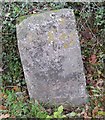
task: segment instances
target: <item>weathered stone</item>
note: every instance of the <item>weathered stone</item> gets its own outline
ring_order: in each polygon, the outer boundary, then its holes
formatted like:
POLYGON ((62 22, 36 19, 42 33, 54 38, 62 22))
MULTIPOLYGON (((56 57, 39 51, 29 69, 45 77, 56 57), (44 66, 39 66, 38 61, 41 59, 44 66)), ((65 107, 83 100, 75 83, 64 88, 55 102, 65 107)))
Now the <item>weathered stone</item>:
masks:
POLYGON ((80 48, 78 34, 76 30, 75 19, 74 15, 72 10, 68 9, 62 9, 60 10, 47 12, 34 15, 31 16, 26 19, 25 19, 18 25, 17 26, 17 31, 18 45, 21 59, 23 67, 29 93, 30 97, 40 101, 41 102, 48 103, 51 105, 55 104, 56 105, 61 105, 59 104, 68 105, 79 105, 85 103, 87 98, 87 94, 85 89, 86 85, 85 80, 85 76, 83 70, 83 65, 81 55, 81 50, 80 48))

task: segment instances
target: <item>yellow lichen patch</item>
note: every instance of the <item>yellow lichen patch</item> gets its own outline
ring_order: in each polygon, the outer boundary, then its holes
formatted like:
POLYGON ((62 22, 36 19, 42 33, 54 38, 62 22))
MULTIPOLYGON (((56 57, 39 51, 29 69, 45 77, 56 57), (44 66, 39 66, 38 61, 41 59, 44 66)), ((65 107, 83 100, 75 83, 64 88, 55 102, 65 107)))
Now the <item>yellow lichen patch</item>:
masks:
POLYGON ((65 19, 64 18, 60 18, 62 19, 59 19, 59 23, 62 25, 66 24, 65 23, 65 19))
POLYGON ((54 41, 54 32, 53 31, 49 31, 48 34, 48 40, 49 42, 54 41))
POLYGON ((68 43, 64 43, 64 48, 68 48, 69 46, 69 44, 68 43))
POLYGON ((30 42, 32 42, 32 37, 30 35, 28 38, 29 43, 30 42))
POLYGON ((75 43, 75 41, 73 40, 70 41, 70 46, 73 46, 75 43))
POLYGON ((53 10, 53 12, 58 12, 60 10, 53 10))
POLYGON ((55 28, 51 28, 52 33, 56 33, 57 29, 55 28))
POLYGON ((32 33, 28 33, 27 36, 27 38, 28 42, 32 42, 33 40, 33 34, 32 33))
POLYGON ((71 32, 70 32, 69 36, 71 39, 75 37, 76 35, 74 31, 73 31, 71 32))
POLYGON ((67 34, 66 33, 62 33, 59 38, 60 40, 64 40, 68 38, 67 34))

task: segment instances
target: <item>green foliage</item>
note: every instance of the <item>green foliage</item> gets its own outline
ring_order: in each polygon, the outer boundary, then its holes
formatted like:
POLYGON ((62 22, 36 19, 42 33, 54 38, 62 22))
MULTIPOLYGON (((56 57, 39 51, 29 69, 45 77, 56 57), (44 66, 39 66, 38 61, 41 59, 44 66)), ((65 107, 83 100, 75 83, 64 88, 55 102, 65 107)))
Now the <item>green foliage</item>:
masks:
POLYGON ((66 118, 66 115, 63 115, 63 106, 62 105, 58 107, 58 110, 53 113, 53 115, 49 116, 51 115, 47 115, 46 119, 47 118, 66 118))
MULTIPOLYGON (((24 77, 21 63, 17 46, 16 31, 16 19, 19 17, 37 13, 48 10, 57 10, 63 8, 73 8, 76 18, 77 18, 78 30, 80 33, 86 31, 84 35, 85 36, 79 37, 84 40, 82 45, 81 43, 81 45, 83 58, 85 59, 84 63, 87 71, 86 76, 90 81, 87 86, 89 93, 92 93, 88 96, 91 96, 89 104, 89 110, 87 110, 88 112, 91 117, 95 107, 96 106, 100 107, 104 106, 104 105, 103 101, 102 103, 103 97, 98 97, 98 95, 102 95, 102 93, 101 89, 98 89, 96 83, 100 81, 103 77, 103 69, 102 62, 103 54, 105 54, 105 42, 104 38, 105 30, 105 11, 103 3, 75 3, 67 2, 69 3, 54 2, 50 2, 46 3, 42 2, 36 3, 35 1, 34 3, 30 2, 27 3, 23 2, 15 2, 11 3, 7 2, 3 2, 2 5, 2 36, 3 52, 0 58, 3 57, 3 67, 4 71, 2 77, 4 86, 13 85, 17 85, 22 87, 23 89, 23 85, 25 85, 24 77), (93 52, 94 53, 95 53, 97 57, 97 62, 94 66, 89 63, 89 58, 93 52), (88 34, 89 36, 87 29, 92 30, 90 31, 93 36, 87 40, 88 34), (95 41, 91 38, 94 37, 95 41)), ((24 100, 24 96, 23 99, 16 95, 17 94, 13 91, 6 90, 4 93, 6 94, 6 98, 3 99, 3 103, 7 108, 6 110, 2 110, 0 111, 4 113, 8 113, 12 116, 21 117, 30 117, 49 118, 64 118, 66 117, 63 113, 63 106, 61 106, 50 115, 47 113, 43 106, 42 106, 37 102, 30 101, 28 100, 24 100)), ((75 112, 71 112, 67 114, 67 117, 77 117, 79 115, 73 110, 75 112)), ((104 116, 105 112, 100 108, 98 112, 96 113, 100 116, 104 116)), ((23 17, 22 18, 21 20, 25 18, 23 17)))
POLYGON ((51 2, 50 5, 52 9, 58 9, 65 8, 63 7, 67 4, 64 2, 51 2))
POLYGON ((5 103, 5 105, 8 109, 7 113, 8 112, 11 116, 20 117, 30 117, 41 118, 45 118, 47 115, 47 111, 46 113, 44 109, 40 104, 39 106, 38 102, 35 102, 31 100, 29 101, 30 100, 25 101, 23 96, 23 98, 21 98, 18 96, 16 94, 12 89, 12 91, 6 90, 7 91, 3 92, 7 97, 5 103))
POLYGON ((38 118, 46 118, 47 114, 47 112, 45 112, 44 108, 40 105, 39 105, 37 101, 34 103, 32 101, 31 106, 31 107, 29 115, 30 116, 38 118))
POLYGON ((29 11, 26 3, 10 3, 12 4, 6 3, 4 2, 2 6, 2 17, 3 15, 2 20, 3 21, 2 28, 2 39, 3 45, 2 43, 3 47, 3 62, 5 71, 4 72, 2 77, 3 79, 3 84, 6 85, 10 85, 8 84, 12 85, 16 84, 25 85, 25 80, 24 82, 23 75, 22 66, 20 61, 19 54, 17 46, 16 31, 16 21, 17 17, 24 15, 26 15, 28 12, 29 11))
POLYGON ((105 116, 105 112, 103 111, 98 111, 98 115, 100 115, 105 116))
MULTIPOLYGON (((105 9, 103 5, 102 8, 101 6, 98 10, 97 8, 95 19, 94 25, 97 26, 97 27, 99 30, 97 34, 98 34, 98 37, 99 35, 102 40, 103 38, 103 46, 105 44, 104 41, 105 25, 105 9)), ((105 52, 105 49, 104 50, 105 52)))
POLYGON ((15 93, 14 91, 10 91, 6 90, 5 94, 7 97, 6 102, 5 100, 5 105, 8 109, 8 113, 12 116, 16 116, 25 117, 25 115, 28 111, 28 107, 27 107, 26 103, 22 102, 24 101, 19 99, 18 98, 15 93))
MULTIPOLYGON (((57 111, 54 111, 53 115, 50 116, 40 104, 36 101, 30 100, 26 100, 25 102, 24 97, 20 98, 22 97, 17 96, 15 92, 12 90, 13 91, 7 90, 2 92, 4 93, 2 94, 5 94, 6 98, 4 105, 7 107, 5 108, 8 108, 6 112, 10 114, 12 116, 19 117, 23 118, 22 117, 26 118, 27 117, 32 118, 30 117, 35 118, 64 118, 67 116, 63 115, 63 108, 62 104, 60 107, 58 107, 57 111)), ((4 113, 5 113, 5 111, 1 111, 4 113)))
POLYGON ((97 9, 95 19, 95 25, 102 26, 100 25, 105 25, 105 18, 104 20, 105 11, 104 7, 99 7, 101 8, 97 9))
POLYGON ((18 23, 26 17, 23 17, 31 14, 35 12, 35 13, 40 11, 41 13, 41 10, 47 10, 49 6, 52 9, 56 9, 63 8, 65 4, 66 3, 49 3, 51 4, 40 3, 40 2, 36 4, 37 3, 31 3, 19 2, 11 3, 5 2, 3 3, 2 4, 2 33, 3 51, 3 62, 5 71, 4 72, 2 77, 3 79, 3 84, 5 85, 9 84, 11 85, 18 84, 25 85, 25 82, 23 78, 24 78, 22 67, 20 60, 19 53, 17 45, 16 32, 16 20, 18 23), (20 17, 21 17, 20 20, 18 21, 17 18, 20 17), (21 81, 24 81, 24 82, 21 83, 21 81), (24 16, 22 17, 20 16, 24 16))

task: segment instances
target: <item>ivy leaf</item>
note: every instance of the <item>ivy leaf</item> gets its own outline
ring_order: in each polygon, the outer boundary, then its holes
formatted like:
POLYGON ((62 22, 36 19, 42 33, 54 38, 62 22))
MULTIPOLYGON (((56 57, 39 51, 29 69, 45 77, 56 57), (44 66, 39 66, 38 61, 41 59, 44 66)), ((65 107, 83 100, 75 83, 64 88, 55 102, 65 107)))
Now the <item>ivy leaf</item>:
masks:
POLYGON ((98 115, 102 115, 105 116, 105 112, 103 111, 98 111, 98 115))
POLYGON ((59 114, 58 112, 54 112, 54 118, 58 118, 59 114))
POLYGON ((73 117, 77 115, 77 113, 73 112, 70 113, 65 116, 72 117, 73 117))
POLYGON ((58 112, 61 113, 63 112, 63 107, 62 104, 59 108, 58 106, 58 112))
POLYGON ((51 118, 52 120, 52 116, 47 115, 47 117, 45 117, 50 119, 51 118))

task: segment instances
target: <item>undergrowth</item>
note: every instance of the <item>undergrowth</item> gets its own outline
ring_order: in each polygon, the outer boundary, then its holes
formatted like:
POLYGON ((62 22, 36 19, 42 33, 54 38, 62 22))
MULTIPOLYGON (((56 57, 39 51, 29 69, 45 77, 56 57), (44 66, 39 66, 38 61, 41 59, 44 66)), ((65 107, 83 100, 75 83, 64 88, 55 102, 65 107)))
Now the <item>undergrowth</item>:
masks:
POLYGON ((15 2, 12 3, 6 2, 2 3, 2 7, 2 47, 3 51, 1 57, 2 55, 2 70, 3 68, 2 77, 2 83, 3 87, 1 96, 2 100, 2 105, 0 106, 0 110, 3 114, 0 118, 4 118, 13 117, 11 118, 20 117, 24 117, 54 118, 63 118, 67 117, 69 118, 73 117, 73 118, 77 117, 90 118, 103 118, 105 115, 105 109, 104 111, 105 105, 104 106, 105 96, 104 89, 105 73, 104 75, 105 68, 105 64, 103 63, 105 55, 105 39, 104 41, 105 35, 104 36, 105 30, 105 12, 104 5, 105 3, 69 3, 71 2, 62 3, 56 2, 58 3, 52 3, 54 2, 48 3, 44 2, 42 3, 38 2, 40 3, 33 2, 35 3, 15 2), (39 102, 37 101, 30 100, 28 95, 27 92, 27 87, 25 82, 24 77, 23 71, 20 59, 17 45, 16 32, 16 19, 21 16, 25 15, 29 15, 33 14, 40 13, 43 11, 47 11, 52 10, 59 9, 62 8, 70 8, 74 9, 74 11, 76 18, 77 23, 77 27, 79 34, 82 53, 85 70, 87 89, 89 96, 89 102, 85 105, 76 108, 64 109, 62 105, 57 108, 47 108, 43 105, 39 104, 39 102))

